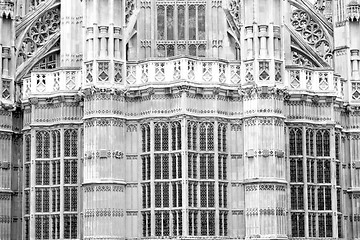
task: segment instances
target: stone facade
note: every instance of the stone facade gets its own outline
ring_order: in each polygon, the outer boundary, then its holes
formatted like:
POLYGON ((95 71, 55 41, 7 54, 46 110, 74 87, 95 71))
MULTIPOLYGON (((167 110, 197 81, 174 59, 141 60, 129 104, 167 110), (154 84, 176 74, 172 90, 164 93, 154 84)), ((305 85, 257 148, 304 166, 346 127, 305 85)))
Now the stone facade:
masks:
POLYGON ((360 2, 347 0, 184 0, 0 0, 0 239, 82 239, 86 240, 139 239, 360 239, 360 26, 360 2))

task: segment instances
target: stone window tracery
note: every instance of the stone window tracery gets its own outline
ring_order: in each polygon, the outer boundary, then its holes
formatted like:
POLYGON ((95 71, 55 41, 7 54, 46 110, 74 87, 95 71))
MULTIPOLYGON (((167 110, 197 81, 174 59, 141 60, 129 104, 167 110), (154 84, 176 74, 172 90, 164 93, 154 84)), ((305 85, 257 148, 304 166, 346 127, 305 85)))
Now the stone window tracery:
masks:
POLYGON ((302 155, 302 130, 298 128, 292 128, 289 130, 290 138, 289 136, 290 141, 289 146, 290 144, 290 155, 302 155))
POLYGON ((192 56, 205 57, 206 45, 205 35, 206 13, 205 9, 206 5, 205 1, 190 2, 184 1, 179 2, 177 1, 171 1, 167 2, 157 2, 157 47, 157 57, 171 57, 177 55, 188 54, 192 56), (188 28, 186 28, 186 22, 188 22, 188 28))
POLYGON ((77 145, 78 143, 78 135, 77 137, 78 131, 75 129, 66 129, 64 132, 64 156, 67 157, 77 157, 78 149, 77 145))
POLYGON ((330 134, 328 130, 318 130, 316 133, 316 156, 322 156, 327 157, 325 156, 330 156, 330 134))
POLYGON ((45 131, 37 131, 36 134, 36 158, 49 158, 50 156, 50 136, 49 132, 45 131))
POLYGON ((307 12, 301 9, 296 9, 298 8, 293 7, 291 19, 291 24, 294 28, 313 49, 327 62, 332 66, 332 60, 333 58, 331 46, 328 40, 324 31, 319 23, 315 22, 307 12))
POLYGON ((51 9, 46 12, 37 19, 29 29, 26 34, 23 40, 19 53, 19 57, 24 61, 31 57, 35 51, 43 46, 49 39, 54 34, 59 31, 60 25, 60 7, 55 8, 51 9))

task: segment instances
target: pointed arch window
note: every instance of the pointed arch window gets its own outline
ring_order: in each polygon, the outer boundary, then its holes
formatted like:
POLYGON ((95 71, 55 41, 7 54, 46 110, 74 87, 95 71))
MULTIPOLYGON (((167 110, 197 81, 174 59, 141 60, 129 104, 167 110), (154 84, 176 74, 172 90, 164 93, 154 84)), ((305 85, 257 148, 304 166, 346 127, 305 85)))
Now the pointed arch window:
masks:
POLYGON ((64 131, 64 156, 67 157, 77 157, 78 151, 78 131, 75 129, 68 129, 64 131))
POLYGON ((144 124, 141 126, 142 136, 142 151, 145 152, 150 152, 150 138, 151 140, 150 131, 150 126, 148 124, 144 124))
POLYGON ((36 134, 36 158, 50 158, 50 133, 47 131, 37 131, 36 134))
POLYGON ((306 154, 309 156, 314 156, 314 131, 311 129, 307 129, 306 132, 306 154))
POLYGON ((205 57, 206 47, 206 1, 185 1, 163 2, 157 1, 156 15, 157 17, 157 57, 169 57, 187 53, 192 56, 205 57), (191 40, 192 44, 189 44, 191 40))
POLYGON ((319 156, 323 156, 325 157, 330 156, 330 134, 328 130, 318 130, 316 133, 316 155, 319 156))
POLYGON ((302 130, 299 128, 290 128, 290 134, 289 138, 290 142, 290 155, 302 155, 302 130))
POLYGON ((181 126, 180 122, 174 122, 171 124, 172 138, 172 150, 181 150, 181 126))
POLYGON ((168 151, 169 149, 169 127, 167 123, 156 123, 155 126, 154 130, 155 138, 155 151, 168 151))

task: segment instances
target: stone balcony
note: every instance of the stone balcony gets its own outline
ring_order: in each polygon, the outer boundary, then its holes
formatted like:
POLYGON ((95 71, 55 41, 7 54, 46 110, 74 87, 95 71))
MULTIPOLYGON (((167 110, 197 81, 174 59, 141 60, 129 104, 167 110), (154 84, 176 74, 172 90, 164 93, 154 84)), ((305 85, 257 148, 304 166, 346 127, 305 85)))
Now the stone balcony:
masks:
POLYGON ((344 98, 345 85, 345 81, 338 76, 334 74, 332 70, 317 70, 308 68, 293 66, 286 67, 287 73, 287 81, 285 84, 290 91, 304 91, 317 93, 330 93, 340 98, 344 98))
POLYGON ((23 100, 27 99, 31 96, 41 96, 52 95, 63 92, 68 94, 69 93, 76 93, 81 86, 81 69, 62 69, 60 70, 58 69, 53 71, 36 71, 32 72, 30 77, 25 77, 23 81, 22 96, 23 100))

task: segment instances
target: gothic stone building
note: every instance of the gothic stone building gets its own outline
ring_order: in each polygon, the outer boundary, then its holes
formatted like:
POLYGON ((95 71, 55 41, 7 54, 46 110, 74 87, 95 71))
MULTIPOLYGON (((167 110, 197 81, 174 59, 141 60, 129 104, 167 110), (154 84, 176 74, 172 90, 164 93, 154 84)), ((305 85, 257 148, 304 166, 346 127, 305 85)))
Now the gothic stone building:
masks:
POLYGON ((55 239, 113 240, 152 239, 360 239, 360 0, 153 0, 0 0, 0 240, 55 239))

